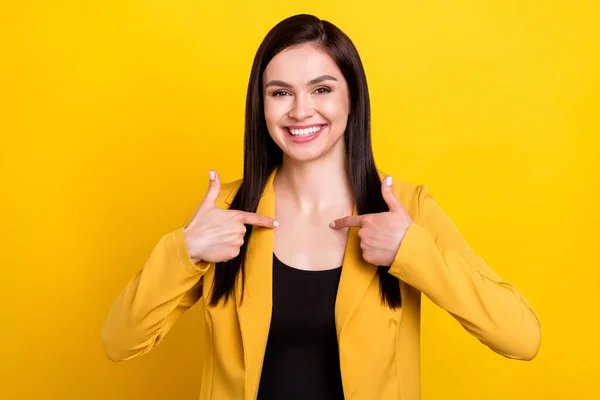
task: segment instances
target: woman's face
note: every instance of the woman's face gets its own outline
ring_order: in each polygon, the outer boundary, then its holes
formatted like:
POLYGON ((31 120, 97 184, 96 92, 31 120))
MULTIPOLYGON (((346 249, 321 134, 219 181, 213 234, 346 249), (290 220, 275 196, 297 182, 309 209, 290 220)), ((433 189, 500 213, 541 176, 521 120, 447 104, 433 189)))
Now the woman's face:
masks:
POLYGON ((349 111, 349 96, 347 84, 341 72, 331 57, 314 45, 309 43, 286 49, 277 54, 267 66, 263 74, 264 111, 267 127, 271 137, 289 158, 299 161, 311 161, 329 154, 333 149, 343 151, 345 147, 343 138, 347 123, 349 111))

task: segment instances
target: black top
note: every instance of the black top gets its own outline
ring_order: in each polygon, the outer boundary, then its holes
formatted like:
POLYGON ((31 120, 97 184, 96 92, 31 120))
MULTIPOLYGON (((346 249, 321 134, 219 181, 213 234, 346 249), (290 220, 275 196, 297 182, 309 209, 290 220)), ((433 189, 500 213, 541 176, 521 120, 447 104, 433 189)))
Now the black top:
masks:
POLYGON ((342 267, 328 270, 316 271, 301 270, 285 265, 273 254, 273 303, 271 323, 264 360, 258 395, 258 400, 305 400, 331 400, 344 399, 342 388, 334 313, 335 301, 342 267))

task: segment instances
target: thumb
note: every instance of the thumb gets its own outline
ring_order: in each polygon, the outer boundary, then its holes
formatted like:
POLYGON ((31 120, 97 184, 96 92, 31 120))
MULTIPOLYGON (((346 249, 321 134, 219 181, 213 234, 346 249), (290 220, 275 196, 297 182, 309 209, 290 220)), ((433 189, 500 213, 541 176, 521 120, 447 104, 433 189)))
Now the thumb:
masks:
POLYGON ((387 176, 382 182, 382 195, 385 201, 389 208, 389 211, 393 212, 398 211, 402 209, 402 205, 395 195, 392 184, 392 176, 387 176))
POLYGON ((199 207, 199 210, 205 210, 216 207, 216 202, 220 192, 220 180, 218 175, 216 171, 210 169, 209 174, 209 186, 206 194, 199 207))

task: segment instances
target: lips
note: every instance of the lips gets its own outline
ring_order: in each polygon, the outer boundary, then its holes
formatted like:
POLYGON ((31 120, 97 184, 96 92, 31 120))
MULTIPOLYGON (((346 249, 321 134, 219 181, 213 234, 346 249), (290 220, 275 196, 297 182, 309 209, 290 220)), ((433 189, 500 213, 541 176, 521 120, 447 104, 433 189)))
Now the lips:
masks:
POLYGON ((284 128, 289 134, 295 137, 312 135, 320 132, 327 125, 323 124, 318 125, 300 126, 288 126, 284 128))
POLYGON ((292 142, 297 143, 304 143, 312 141, 319 137, 321 133, 327 129, 328 125, 324 124, 318 124, 320 125, 298 126, 289 126, 282 128, 288 135, 292 142))

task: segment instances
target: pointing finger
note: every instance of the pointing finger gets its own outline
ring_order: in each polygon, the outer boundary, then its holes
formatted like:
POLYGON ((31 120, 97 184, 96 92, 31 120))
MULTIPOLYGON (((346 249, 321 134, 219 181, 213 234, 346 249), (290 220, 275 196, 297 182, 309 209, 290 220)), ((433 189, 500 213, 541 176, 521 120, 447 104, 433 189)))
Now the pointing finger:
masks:
POLYGON ((361 227, 362 225, 362 220, 361 216, 357 216, 353 215, 352 216, 348 216, 338 219, 334 220, 330 225, 332 228, 339 229, 349 227, 361 227))
POLYGON ((280 224, 272 218, 264 216, 259 214, 248 212, 243 212, 242 210, 243 220, 244 224, 247 224, 256 226, 260 226, 268 228, 272 228, 276 227, 280 224))

